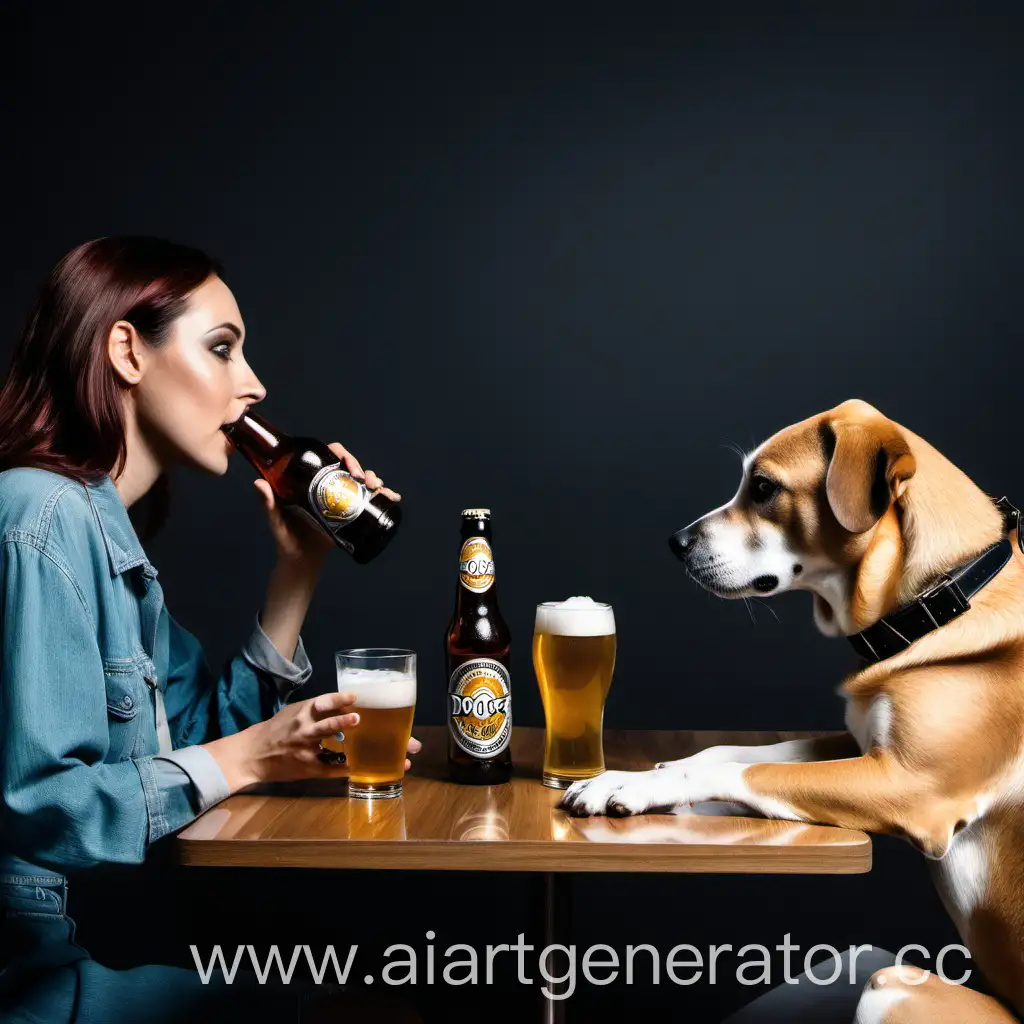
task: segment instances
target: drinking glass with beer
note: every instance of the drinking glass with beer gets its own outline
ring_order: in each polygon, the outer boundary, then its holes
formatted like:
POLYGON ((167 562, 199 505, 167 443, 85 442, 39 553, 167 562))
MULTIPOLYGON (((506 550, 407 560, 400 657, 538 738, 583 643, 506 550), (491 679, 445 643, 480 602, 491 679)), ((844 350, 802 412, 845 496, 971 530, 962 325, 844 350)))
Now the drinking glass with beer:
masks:
POLYGON ((574 597, 562 602, 544 602, 537 606, 533 644, 533 659, 546 719, 545 750, 542 781, 548 788, 565 789, 574 782, 600 775, 605 769, 602 738, 604 706, 614 669, 616 653, 616 631, 612 605, 592 601, 590 597, 574 597))
POLYGON ((391 798, 401 796, 404 774, 404 766, 413 723, 416 695, 416 655, 413 651, 391 648, 364 648, 336 652, 337 690, 352 692, 357 699, 351 709, 360 715, 359 723, 344 733, 344 750, 349 771, 348 796, 363 799, 391 798))

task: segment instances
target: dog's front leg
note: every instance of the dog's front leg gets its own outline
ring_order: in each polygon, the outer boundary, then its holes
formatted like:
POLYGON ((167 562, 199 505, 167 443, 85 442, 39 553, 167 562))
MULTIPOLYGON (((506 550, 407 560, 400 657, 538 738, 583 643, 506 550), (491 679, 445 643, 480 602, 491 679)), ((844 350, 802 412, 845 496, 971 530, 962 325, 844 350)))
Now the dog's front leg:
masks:
POLYGON ((732 762, 703 766, 673 767, 647 772, 607 772, 597 778, 569 787, 560 804, 569 814, 584 816, 595 814, 628 815, 656 811, 673 811, 691 804, 710 800, 737 802, 750 807, 767 817, 796 820, 906 836, 932 858, 943 856, 959 823, 972 819, 975 809, 966 800, 945 793, 937 778, 904 767, 890 751, 875 748, 864 756, 824 762, 747 764, 732 762))
POLYGON ((847 733, 782 741, 761 745, 719 745, 706 748, 684 758, 656 763, 655 768, 702 766, 731 762, 749 764, 769 762, 797 762, 822 761, 855 756, 861 752, 851 733, 847 733))

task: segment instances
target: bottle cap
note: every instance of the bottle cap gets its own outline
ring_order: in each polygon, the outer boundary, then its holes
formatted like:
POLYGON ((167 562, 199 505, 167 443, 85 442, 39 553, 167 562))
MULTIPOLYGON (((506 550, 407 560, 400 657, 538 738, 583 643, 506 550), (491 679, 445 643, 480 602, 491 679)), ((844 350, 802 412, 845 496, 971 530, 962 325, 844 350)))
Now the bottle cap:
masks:
POLYGON ((470 509, 464 509, 461 514, 464 518, 475 518, 473 519, 489 518, 491 514, 490 509, 482 508, 474 508, 470 509))

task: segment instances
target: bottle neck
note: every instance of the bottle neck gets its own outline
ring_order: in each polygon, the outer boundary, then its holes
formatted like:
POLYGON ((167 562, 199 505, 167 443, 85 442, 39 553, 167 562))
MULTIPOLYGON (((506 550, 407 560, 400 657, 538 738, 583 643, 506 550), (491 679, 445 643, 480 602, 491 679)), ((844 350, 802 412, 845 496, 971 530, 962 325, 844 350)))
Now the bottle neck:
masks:
POLYGON ((491 536, 491 529, 489 520, 464 520, 462 524, 457 589, 457 608, 460 615, 468 608, 478 614, 497 605, 497 583, 491 536))
POLYGON ((261 460, 273 459, 277 457, 284 442, 290 437, 265 419, 251 412, 246 412, 236 421, 222 428, 237 449, 243 453, 261 460))

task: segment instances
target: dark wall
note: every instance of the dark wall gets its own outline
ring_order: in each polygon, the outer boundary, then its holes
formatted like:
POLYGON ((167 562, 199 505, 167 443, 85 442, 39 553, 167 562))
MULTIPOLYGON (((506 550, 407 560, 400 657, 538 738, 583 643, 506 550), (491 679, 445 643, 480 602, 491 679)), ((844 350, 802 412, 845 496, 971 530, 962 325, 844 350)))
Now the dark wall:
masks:
MULTIPOLYGON (((717 601, 690 586, 665 546, 668 534, 733 495, 740 467, 730 444, 748 448, 780 427, 858 395, 933 442, 988 491, 1021 495, 1018 246, 1022 234, 1019 19, 990 13, 898 15, 882 4, 847 14, 791 7, 755 14, 661 4, 594 7, 345 3, 203 10, 9 7, 4 16, 7 264, 0 305, 4 344, 15 335, 36 285, 63 251, 88 238, 111 233, 158 233, 203 246, 223 258, 248 326, 247 355, 270 390, 264 411, 288 429, 342 441, 406 497, 406 515, 398 541, 377 564, 359 569, 341 555, 331 561, 303 634, 318 671, 310 692, 333 687, 331 653, 342 646, 407 645, 421 652, 419 722, 442 722, 444 679, 440 640, 451 610, 461 507, 491 506, 503 611, 512 629, 516 722, 543 724, 528 654, 534 603, 584 593, 615 604, 621 646, 606 721, 620 727, 840 728, 841 706, 832 689, 854 662, 846 644, 816 635, 806 594, 753 606, 717 601)), ((220 660, 248 629, 273 554, 245 463, 222 479, 176 478, 174 520, 152 549, 173 612, 220 660)), ((908 919, 946 927, 915 863, 913 882, 883 865, 873 884, 910 891, 908 919)), ((626 903, 642 883, 616 881, 626 903)), ((731 882, 713 898, 730 906, 731 882)), ((854 889, 835 884, 837 904, 854 889)))

